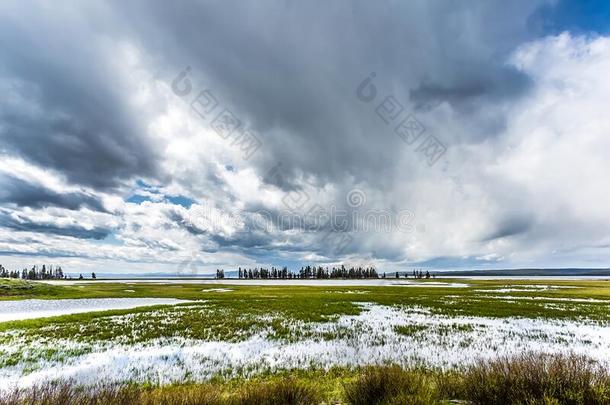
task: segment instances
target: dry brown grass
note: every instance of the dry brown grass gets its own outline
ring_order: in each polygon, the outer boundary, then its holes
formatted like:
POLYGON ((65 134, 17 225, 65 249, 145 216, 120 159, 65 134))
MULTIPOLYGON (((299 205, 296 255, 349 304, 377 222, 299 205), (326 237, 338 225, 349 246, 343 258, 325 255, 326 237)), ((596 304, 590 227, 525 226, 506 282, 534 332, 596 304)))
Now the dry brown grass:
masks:
POLYGON ((273 405, 277 404, 294 405, 316 405, 322 403, 322 396, 319 390, 311 383, 306 383, 303 381, 287 377, 279 380, 255 384, 249 384, 242 388, 228 403, 239 405, 273 405))
POLYGON ((85 389, 70 383, 47 384, 29 389, 13 391, 0 399, 0 405, 183 405, 269 405, 273 404, 298 405, 315 405, 323 402, 319 391, 306 382, 289 378, 280 379, 266 382, 247 383, 228 392, 222 390, 220 386, 211 384, 203 384, 180 386, 171 386, 155 388, 144 388, 133 386, 124 386, 102 385, 85 389))
POLYGON ((355 405, 398 404, 430 404, 435 403, 436 392, 433 377, 424 371, 418 370, 405 370, 398 366, 390 366, 382 367, 372 366, 364 368, 355 381, 345 384, 345 398, 347 403, 355 405))
POLYGON ((605 404, 610 404, 610 376, 600 365, 583 356, 573 355, 539 355, 530 353, 518 357, 502 358, 496 360, 478 363, 463 374, 463 385, 467 399, 478 404, 605 404))
POLYGON ((163 387, 150 390, 140 391, 140 405, 155 405, 159 404, 176 405, 217 405, 224 404, 222 397, 222 392, 218 386, 207 384, 200 384, 196 385, 182 386, 163 387))
MULTIPOLYGON (((521 356, 480 362, 461 372, 441 372, 417 369, 406 370, 398 366, 369 366, 352 373, 338 374, 336 378, 343 382, 343 390, 334 398, 342 396, 345 403, 356 405, 393 404, 432 404, 450 400, 457 400, 475 404, 509 404, 582 405, 610 404, 610 376, 606 370, 585 357, 573 355, 542 355, 526 354, 521 356)), ((123 386, 103 385, 85 389, 71 383, 49 384, 29 389, 14 391, 0 398, 0 405, 216 405, 257 405, 286 404, 311 405, 331 402, 329 394, 323 386, 305 372, 292 377, 270 376, 264 379, 178 386, 168 386, 153 388, 129 385, 123 386)))
POLYGON ((544 404, 587 405, 610 404, 610 375, 600 365, 585 357, 574 355, 547 355, 525 354, 517 357, 505 357, 490 361, 481 361, 461 373, 453 372, 436 373, 420 370, 405 370, 397 366, 364 368, 354 381, 345 385, 345 398, 347 403, 355 405, 374 404, 430 404, 450 400, 460 400, 476 404, 544 404))
POLYGON ((0 405, 144 405, 211 405, 222 404, 219 388, 207 384, 201 385, 147 389, 131 386, 102 385, 85 389, 70 383, 59 383, 57 384, 47 384, 25 390, 17 390, 0 399, 0 405))
POLYGON ((16 390, 8 394, 0 399, 0 404, 5 405, 11 405, 15 404, 24 405, 45 405, 68 404, 82 405, 105 404, 123 404, 127 405, 139 403, 139 391, 135 389, 131 389, 127 387, 107 386, 84 389, 74 386, 74 384, 67 382, 54 384, 46 384, 41 386, 37 386, 26 390, 16 390))

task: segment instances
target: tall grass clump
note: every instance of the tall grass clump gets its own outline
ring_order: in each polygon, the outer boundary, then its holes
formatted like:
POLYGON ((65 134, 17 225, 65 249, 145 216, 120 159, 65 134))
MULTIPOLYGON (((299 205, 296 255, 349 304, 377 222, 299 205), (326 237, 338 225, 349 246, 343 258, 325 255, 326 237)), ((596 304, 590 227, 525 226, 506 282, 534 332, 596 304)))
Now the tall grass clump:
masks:
POLYGON ((203 384, 150 388, 127 385, 120 386, 108 385, 102 385, 95 387, 81 387, 69 382, 55 383, 14 391, 0 397, 0 405, 273 405, 277 404, 290 405, 316 405, 323 402, 322 396, 313 385, 300 380, 287 377, 281 379, 264 382, 257 381, 247 382, 239 387, 223 391, 221 386, 210 384, 203 384))
POLYGON ((140 392, 140 398, 138 404, 146 405, 221 405, 225 403, 222 399, 222 393, 219 387, 211 384, 196 384, 198 385, 176 386, 162 387, 149 390, 144 390, 140 392))
POLYGON ((312 384, 293 378, 288 377, 273 381, 247 384, 239 390, 236 394, 228 403, 235 405, 273 405, 277 404, 292 405, 316 405, 322 403, 322 396, 318 389, 312 384))
POLYGON ((171 386, 151 389, 127 385, 101 385, 93 387, 82 387, 69 382, 51 383, 20 390, 15 390, 5 395, 0 397, 0 405, 159 405, 222 405, 218 389, 209 385, 201 385, 178 387, 171 386))
POLYGON ((0 396, 0 405, 49 405, 64 404, 85 405, 118 404, 131 405, 140 403, 140 393, 138 389, 127 387, 122 387, 109 385, 87 388, 78 387, 70 382, 61 382, 59 383, 49 383, 26 389, 15 390, 4 395, 0 396))
POLYGON ((465 371, 462 382, 466 399, 477 404, 584 404, 590 405, 601 404, 610 404, 610 377, 607 371, 597 363, 584 356, 574 355, 554 355, 529 353, 510 358, 505 357, 493 360, 479 362, 465 371))
POLYGON ((370 366, 364 368, 355 380, 344 385, 345 399, 348 404, 355 405, 400 404, 410 404, 414 405, 435 403, 435 386, 432 379, 426 372, 419 370, 405 370, 398 366, 370 366))

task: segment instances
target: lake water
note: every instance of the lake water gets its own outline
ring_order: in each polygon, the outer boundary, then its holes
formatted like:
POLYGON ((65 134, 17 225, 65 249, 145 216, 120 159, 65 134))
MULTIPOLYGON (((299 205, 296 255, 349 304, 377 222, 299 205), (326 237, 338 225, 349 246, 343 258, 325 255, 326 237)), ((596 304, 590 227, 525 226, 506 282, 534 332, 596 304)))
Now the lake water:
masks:
POLYGON ((235 285, 272 285, 301 286, 327 286, 331 287, 352 286, 398 286, 415 287, 419 286, 428 287, 469 287, 468 280, 521 280, 554 281, 601 280, 610 282, 610 276, 478 276, 473 276, 445 276, 427 280, 423 279, 403 278, 397 279, 393 277, 382 279, 243 279, 229 278, 223 279, 190 277, 182 278, 126 278, 86 280, 71 279, 67 280, 44 280, 39 282, 57 285, 74 285, 94 283, 119 283, 128 285, 133 284, 155 284, 159 285, 180 284, 235 285))
POLYGON ((392 286, 415 287, 468 287, 468 284, 448 281, 432 280, 411 280, 403 279, 387 278, 385 279, 125 279, 83 280, 45 280, 40 282, 57 285, 74 285, 94 283, 119 283, 128 285, 141 283, 162 285, 177 284, 228 285, 275 285, 298 286, 335 286, 339 287, 344 286, 392 286))
POLYGON ((162 305, 172 305, 191 302, 187 300, 156 298, 101 298, 97 299, 73 299, 43 300, 35 299, 11 301, 0 301, 0 322, 48 317, 97 311, 128 309, 147 306, 162 305))

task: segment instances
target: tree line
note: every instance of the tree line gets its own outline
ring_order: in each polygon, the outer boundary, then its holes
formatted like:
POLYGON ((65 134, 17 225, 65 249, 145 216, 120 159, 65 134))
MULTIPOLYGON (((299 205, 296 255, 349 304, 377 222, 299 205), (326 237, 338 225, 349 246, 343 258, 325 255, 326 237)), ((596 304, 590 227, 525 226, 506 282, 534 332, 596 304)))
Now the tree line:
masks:
MULTIPOLYGON (((29 269, 25 268, 20 271, 16 270, 14 271, 10 271, 0 264, 0 278, 8 278, 28 280, 49 280, 72 279, 72 277, 65 274, 61 266, 46 265, 44 264, 40 267, 36 265, 33 266, 29 269)), ((91 279, 97 279, 95 272, 94 271, 91 275, 91 279)), ((78 278, 82 280, 85 278, 81 273, 78 278)))
POLYGON ((62 269, 61 266, 55 266, 49 265, 48 267, 44 264, 40 267, 36 265, 33 266, 29 269, 25 268, 20 271, 16 270, 14 271, 10 271, 0 264, 0 278, 12 278, 16 279, 39 280, 43 280, 62 279, 67 278, 62 269))
MULTIPOLYGON (((328 268, 328 267, 317 266, 303 266, 298 272, 291 271, 285 266, 281 268, 271 267, 270 269, 266 268, 238 268, 238 278, 241 279, 335 279, 339 278, 348 279, 358 279, 385 278, 385 272, 380 276, 374 267, 350 267, 349 269, 344 266, 328 268)), ((224 278, 224 271, 221 270, 217 272, 217 278, 224 278), (220 272, 223 277, 218 277, 220 272)))
MULTIPOLYGON (((424 278, 428 279, 432 277, 434 278, 436 276, 432 275, 429 271, 424 272, 420 270, 413 270, 412 275, 413 278, 418 279, 422 279, 424 278)), ((400 277, 398 272, 396 272, 396 278, 400 277)), ((408 279, 408 276, 405 272, 404 277, 408 279)))
MULTIPOLYGON (((369 279, 386 278, 386 272, 379 274, 374 267, 353 267, 347 268, 343 265, 331 268, 319 266, 308 266, 303 267, 298 271, 289 270, 286 266, 279 268, 274 267, 268 268, 238 268, 238 279, 369 279)), ((25 268, 21 271, 10 271, 0 264, 0 278, 9 278, 29 280, 52 280, 72 278, 63 273, 61 266, 43 265, 41 267, 34 265, 29 269, 25 268)), ((429 278, 434 277, 429 271, 413 270, 412 277, 418 279, 429 278)), ((216 278, 221 279, 225 279, 225 273, 224 269, 216 269, 216 278)), ((400 272, 395 272, 395 278, 400 278, 400 272)), ((91 279, 96 279, 96 273, 91 273, 91 279)), ((405 278, 409 278, 408 273, 403 273, 405 278)), ((79 274, 79 279, 84 279, 83 275, 79 274)))
MULTIPOLYGON (((319 266, 304 266, 297 272, 290 270, 285 266, 281 268, 271 267, 270 269, 262 267, 260 268, 238 268, 238 278, 241 279, 367 279, 386 278, 386 272, 380 273, 372 266, 366 267, 346 267, 342 265, 339 267, 331 267, 331 268, 319 266)), ((427 279, 436 277, 428 271, 413 270, 411 277, 417 279, 427 279)), ((409 274, 405 272, 401 274, 397 271, 394 278, 409 278, 409 274)), ((225 278, 224 270, 216 270, 216 278, 225 278)))

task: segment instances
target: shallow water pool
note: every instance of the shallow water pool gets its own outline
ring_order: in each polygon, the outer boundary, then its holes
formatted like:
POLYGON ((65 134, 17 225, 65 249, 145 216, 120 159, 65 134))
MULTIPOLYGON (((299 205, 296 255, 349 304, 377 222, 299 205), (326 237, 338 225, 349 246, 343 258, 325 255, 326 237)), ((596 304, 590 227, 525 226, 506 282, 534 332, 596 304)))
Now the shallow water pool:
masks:
POLYGON ((30 319, 89 312, 98 311, 128 309, 147 306, 162 305, 172 305, 191 302, 192 301, 185 300, 162 298, 98 298, 96 299, 70 299, 48 300, 32 299, 26 300, 4 301, 0 301, 0 322, 30 319))

